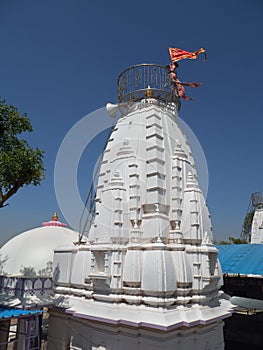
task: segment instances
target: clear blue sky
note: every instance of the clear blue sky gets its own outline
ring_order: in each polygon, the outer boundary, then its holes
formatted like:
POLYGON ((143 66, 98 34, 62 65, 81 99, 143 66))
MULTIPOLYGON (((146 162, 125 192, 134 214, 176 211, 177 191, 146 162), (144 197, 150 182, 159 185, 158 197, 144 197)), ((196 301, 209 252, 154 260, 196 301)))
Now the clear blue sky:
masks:
MULTIPOLYGON (((165 65, 169 63, 168 46, 191 50, 205 47, 209 58, 204 64, 201 57, 195 61, 185 61, 180 64, 180 78, 185 81, 201 81, 204 85, 188 92, 195 100, 183 102, 180 116, 192 129, 203 147, 209 168, 209 190, 207 200, 212 218, 215 239, 222 239, 239 235, 243 218, 246 212, 251 193, 263 189, 262 133, 263 129, 262 113, 263 109, 262 87, 263 83, 262 62, 263 53, 262 36, 263 1, 259 0, 230 0, 215 1, 211 0, 157 1, 123 1, 49 0, 42 1, 28 0, 0 0, 0 96, 19 108, 20 112, 27 112, 35 130, 28 138, 30 144, 46 150, 45 161, 46 179, 41 186, 23 188, 9 201, 10 205, 0 210, 0 244, 22 231, 38 226, 51 217, 53 211, 57 211, 63 221, 56 199, 53 182, 54 165, 58 149, 68 130, 85 115, 111 102, 117 102, 117 76, 123 69, 138 63, 156 63, 165 65)), ((90 174, 89 158, 81 166, 80 182, 84 197, 88 190, 90 174)))

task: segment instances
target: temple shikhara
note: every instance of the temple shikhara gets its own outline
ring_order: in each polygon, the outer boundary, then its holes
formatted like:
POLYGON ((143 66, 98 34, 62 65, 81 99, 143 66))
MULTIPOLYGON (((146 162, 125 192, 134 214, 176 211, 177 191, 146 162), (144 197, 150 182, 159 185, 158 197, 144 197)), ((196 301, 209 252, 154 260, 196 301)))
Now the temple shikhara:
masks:
MULTIPOLYGON (((68 229, 65 224, 59 221, 56 213, 40 227, 22 233, 13 238, 0 249, 0 349, 31 350, 35 349, 116 350, 173 350, 224 350, 223 328, 225 319, 232 315, 234 307, 221 290, 223 279, 217 249, 214 245, 210 216, 203 193, 199 186, 198 175, 191 147, 180 126, 178 115, 182 100, 189 100, 184 87, 197 87, 201 83, 186 83, 179 80, 177 75, 178 61, 185 58, 196 59, 200 53, 206 53, 203 48, 193 52, 170 48, 171 62, 168 66, 153 64, 141 64, 128 68, 118 76, 118 104, 107 103, 106 109, 115 122, 108 139, 97 172, 96 185, 90 190, 87 201, 88 215, 85 226, 78 232, 68 229)), ((262 206, 260 206, 253 222, 252 238, 261 241, 261 236, 256 231, 256 225, 262 225, 262 206)))
POLYGON ((107 109, 112 116, 119 110, 121 114, 108 140, 100 166, 94 204, 94 213, 86 240, 56 248, 53 263, 54 303, 50 310, 48 349, 118 349, 133 350, 176 349, 219 350, 224 348, 223 329, 223 320, 233 312, 232 304, 221 296, 222 275, 218 258, 218 251, 214 246, 209 212, 202 192, 198 183, 198 176, 191 148, 178 123, 178 112, 181 105, 179 93, 172 79, 171 72, 167 67, 153 64, 142 64, 129 68, 120 74, 118 81, 118 105, 107 104, 107 109))

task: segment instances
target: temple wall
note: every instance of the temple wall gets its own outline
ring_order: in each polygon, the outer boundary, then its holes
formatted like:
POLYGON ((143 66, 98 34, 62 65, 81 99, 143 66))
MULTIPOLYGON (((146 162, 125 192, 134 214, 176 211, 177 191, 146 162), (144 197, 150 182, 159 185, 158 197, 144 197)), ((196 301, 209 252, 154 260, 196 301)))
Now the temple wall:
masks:
POLYGON ((53 312, 51 310, 48 340, 48 350, 65 350, 67 344, 71 344, 72 348, 82 350, 161 350, 187 350, 191 349, 200 350, 224 350, 223 331, 223 321, 206 326, 193 327, 189 329, 184 328, 169 332, 163 333, 157 330, 151 331, 142 328, 138 329, 115 326, 108 326, 80 318, 75 318, 70 315, 53 312))

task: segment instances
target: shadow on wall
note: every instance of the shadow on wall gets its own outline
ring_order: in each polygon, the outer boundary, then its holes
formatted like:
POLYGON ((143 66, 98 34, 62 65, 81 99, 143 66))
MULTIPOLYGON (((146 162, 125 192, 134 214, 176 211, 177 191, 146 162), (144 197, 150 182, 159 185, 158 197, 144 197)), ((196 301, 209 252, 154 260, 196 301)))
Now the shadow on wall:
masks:
POLYGON ((53 282, 55 286, 59 280, 60 275, 60 271, 59 264, 57 264, 53 272, 53 282))
MULTIPOLYGON (((52 265, 52 261, 48 261, 45 268, 42 269, 37 272, 33 266, 28 266, 26 267, 22 265, 19 271, 23 277, 34 277, 38 276, 41 277, 52 276, 53 267, 52 265)), ((5 270, 4 271, 6 263, 8 259, 8 256, 3 257, 1 253, 0 256, 0 275, 4 276, 8 274, 7 273, 5 270)))
POLYGON ((24 277, 34 277, 39 276, 37 277, 48 276, 52 276, 52 261, 48 261, 45 268, 42 269, 38 271, 38 274, 36 271, 34 267, 30 266, 26 267, 22 266, 21 265, 20 272, 23 276, 24 277))
POLYGON ((8 261, 8 256, 2 257, 2 254, 0 254, 0 275, 4 275, 5 274, 4 269, 7 259, 8 261))

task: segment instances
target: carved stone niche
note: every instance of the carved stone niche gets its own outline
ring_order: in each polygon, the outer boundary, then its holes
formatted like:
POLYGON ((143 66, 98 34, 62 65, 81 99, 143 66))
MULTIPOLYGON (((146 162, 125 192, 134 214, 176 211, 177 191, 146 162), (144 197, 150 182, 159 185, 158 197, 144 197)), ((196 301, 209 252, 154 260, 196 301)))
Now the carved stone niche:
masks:
POLYGON ((94 266, 93 271, 89 274, 89 278, 93 283, 95 292, 96 291, 110 292, 110 282, 109 261, 109 254, 107 250, 95 250, 93 251, 94 261, 94 266))

